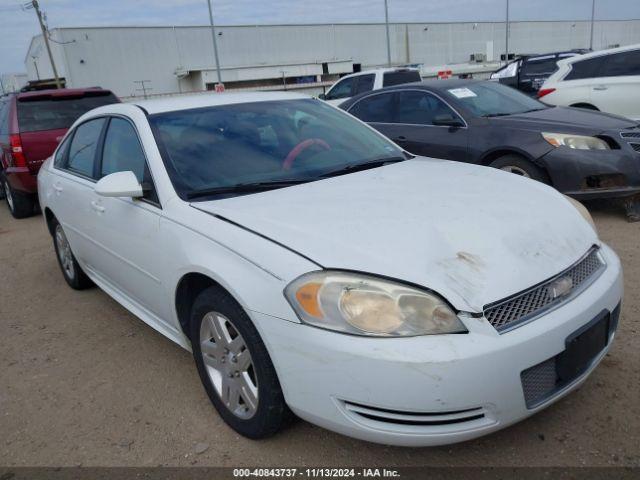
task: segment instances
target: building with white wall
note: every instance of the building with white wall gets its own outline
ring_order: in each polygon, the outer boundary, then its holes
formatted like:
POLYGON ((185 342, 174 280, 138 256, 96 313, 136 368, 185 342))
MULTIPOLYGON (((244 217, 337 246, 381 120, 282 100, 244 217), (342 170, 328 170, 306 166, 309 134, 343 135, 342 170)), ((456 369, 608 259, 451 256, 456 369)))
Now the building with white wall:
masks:
MULTIPOLYGON (((151 95, 204 90, 213 87, 217 79, 210 29, 205 26, 177 27, 106 27, 60 28, 51 30, 53 55, 60 75, 69 87, 101 86, 112 90, 121 97, 141 96, 144 90, 151 95)), ((328 79, 360 67, 364 68, 386 64, 386 41, 384 24, 220 26, 216 30, 223 82, 229 87, 247 87, 313 79, 328 79)), ((391 54, 393 64, 420 64, 427 66, 467 63, 471 54, 483 54, 488 61, 499 61, 505 50, 505 24, 501 22, 479 22, 475 23, 404 23, 391 25, 391 54)), ((510 27, 509 49, 514 54, 536 53, 589 47, 590 21, 554 22, 511 22, 510 27)), ((594 50, 616 45, 640 43, 640 20, 597 21, 594 30, 594 50)), ((42 36, 35 36, 24 59, 29 80, 51 79, 53 75, 42 36)))
POLYGON ((18 92, 21 88, 27 84, 28 79, 26 73, 9 73, 0 75, 0 95, 8 93, 18 92))

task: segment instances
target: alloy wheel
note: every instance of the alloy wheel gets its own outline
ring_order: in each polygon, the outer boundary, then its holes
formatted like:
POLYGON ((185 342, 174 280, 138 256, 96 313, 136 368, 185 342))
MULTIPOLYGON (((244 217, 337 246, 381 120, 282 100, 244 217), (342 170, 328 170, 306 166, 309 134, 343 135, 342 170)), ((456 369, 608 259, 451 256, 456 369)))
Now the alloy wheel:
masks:
POLYGON ((75 276, 75 269, 71 249, 67 239, 61 226, 58 224, 55 230, 55 239, 57 247, 57 251, 60 263, 66 275, 69 279, 73 279, 75 276))
POLYGON ((521 176, 528 178, 531 178, 530 174, 527 171, 520 167, 511 165, 507 165, 500 168, 501 170, 521 176))
POLYGON ((254 416, 258 407, 258 383, 251 356, 244 339, 230 319, 218 312, 210 312, 204 315, 200 329, 200 348, 203 362, 207 373, 222 402, 230 412, 240 419, 247 420, 254 416))
POLYGON ((10 188, 7 183, 6 181, 2 181, 2 184, 7 202, 10 209, 12 212, 14 209, 14 204, 13 199, 10 188))

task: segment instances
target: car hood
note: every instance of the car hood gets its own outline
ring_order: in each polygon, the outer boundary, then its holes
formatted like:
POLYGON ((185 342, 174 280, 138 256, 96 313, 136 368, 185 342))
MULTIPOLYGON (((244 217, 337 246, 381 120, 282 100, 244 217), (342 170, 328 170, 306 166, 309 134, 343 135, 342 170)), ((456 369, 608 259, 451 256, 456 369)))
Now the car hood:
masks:
POLYGON ((496 126, 508 126, 516 128, 531 129, 538 131, 545 131, 561 133, 569 133, 593 135, 612 130, 617 131, 637 127, 638 123, 622 117, 597 111, 576 108, 560 107, 553 107, 545 109, 521 114, 490 118, 489 121, 496 126))
MULTIPOLYGON (((598 239, 594 231, 570 203, 554 190, 540 183, 497 170, 460 163, 418 157, 409 161, 333 178, 267 192, 213 201, 192 203, 195 208, 224 218, 300 253, 325 268, 365 272, 401 280, 426 287, 440 294, 460 310, 480 312, 483 306, 530 287, 560 272, 579 260, 598 239)), ((268 260, 255 257, 256 262, 268 260)))

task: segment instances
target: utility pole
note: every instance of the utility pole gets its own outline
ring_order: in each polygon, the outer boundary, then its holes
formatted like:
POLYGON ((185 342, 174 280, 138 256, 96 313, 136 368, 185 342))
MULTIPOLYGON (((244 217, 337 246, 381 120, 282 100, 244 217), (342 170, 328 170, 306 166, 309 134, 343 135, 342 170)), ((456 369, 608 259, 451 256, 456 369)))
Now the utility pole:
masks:
POLYGON ((40 10, 38 0, 33 0, 24 6, 27 9, 33 8, 36 12, 41 29, 43 37, 46 47, 50 61, 56 84, 56 88, 61 89, 62 85, 57 71, 54 59, 52 53, 49 41, 49 33, 44 21, 43 16, 40 10))
POLYGON ((4 85, 2 80, 2 76, 0 73, 0 87, 1 93, 0 91, 0 96, 4 95, 5 93, 4 85))
POLYGON ((589 46, 590 50, 593 50, 594 29, 595 6, 595 0, 592 0, 591 20, 590 39, 590 44, 589 46))
POLYGON ((390 68, 391 66, 391 61, 390 38, 389 21, 388 8, 388 0, 384 0, 385 12, 385 19, 386 35, 387 57, 387 64, 390 68))
POLYGON ((506 0, 506 8, 505 37, 505 64, 508 64, 509 59, 508 54, 509 56, 509 0, 506 0))
POLYGON ((217 44, 216 33, 215 29, 213 12, 211 0, 207 0, 208 2, 208 6, 212 38, 215 60, 216 64, 218 84, 223 86, 221 75, 221 71, 218 51, 217 44))

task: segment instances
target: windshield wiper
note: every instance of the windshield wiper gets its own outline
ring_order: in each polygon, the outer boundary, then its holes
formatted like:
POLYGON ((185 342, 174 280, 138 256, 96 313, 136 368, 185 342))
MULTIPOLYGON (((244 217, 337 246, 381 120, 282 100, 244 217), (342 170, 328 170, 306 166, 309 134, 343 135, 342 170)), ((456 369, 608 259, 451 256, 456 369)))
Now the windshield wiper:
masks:
POLYGON ((186 194, 187 199, 191 199, 222 194, 235 193, 249 193, 265 191, 282 188, 309 182, 309 180, 284 180, 280 181, 257 182, 251 183, 244 183, 233 185, 192 191, 186 194))
POLYGON ((325 178, 343 175, 344 174, 375 168, 389 164, 402 162, 408 159, 405 157, 385 157, 357 164, 351 164, 322 174, 317 178, 325 178))
POLYGON ((512 113, 505 113, 502 112, 498 113, 493 113, 482 115, 482 117, 488 118, 495 117, 508 116, 514 114, 512 113))

